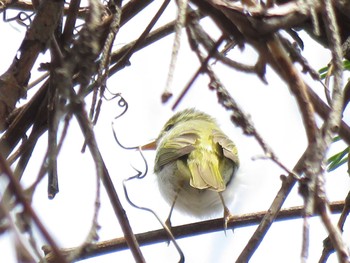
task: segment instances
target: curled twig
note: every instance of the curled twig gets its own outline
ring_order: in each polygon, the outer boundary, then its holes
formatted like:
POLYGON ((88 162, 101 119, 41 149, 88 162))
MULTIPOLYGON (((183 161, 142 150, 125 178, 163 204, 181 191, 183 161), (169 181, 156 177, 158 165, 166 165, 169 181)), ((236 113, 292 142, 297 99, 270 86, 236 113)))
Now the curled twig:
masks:
POLYGON ((6 22, 16 21, 19 25, 26 27, 27 30, 31 25, 32 23, 32 17, 33 17, 35 13, 33 12, 30 14, 26 13, 28 12, 22 12, 24 11, 19 12, 16 16, 9 18, 6 17, 6 9, 3 13, 3 21, 6 22))
POLYGON ((131 180, 138 179, 143 179, 147 175, 148 171, 148 166, 147 161, 144 156, 142 150, 140 146, 131 147, 127 147, 123 145, 120 141, 117 136, 114 128, 114 124, 115 120, 124 115, 128 109, 128 105, 124 98, 119 94, 114 97, 119 97, 118 105, 124 108, 122 112, 113 119, 112 125, 112 129, 115 140, 120 147, 126 150, 138 150, 141 156, 143 161, 144 161, 145 167, 144 171, 142 172, 134 168, 137 173, 134 175, 124 180, 123 181, 123 186, 124 192, 126 199, 130 205, 138 209, 146 211, 152 213, 165 230, 168 236, 173 243, 180 256, 179 262, 184 262, 184 256, 182 251, 180 247, 176 241, 170 229, 160 218, 152 209, 145 207, 140 206, 135 203, 130 199, 126 183, 131 180))
POLYGON ((181 263, 185 262, 185 258, 183 253, 174 236, 171 230, 161 219, 155 211, 147 207, 140 206, 133 202, 130 198, 128 192, 126 183, 131 180, 137 179, 141 179, 145 177, 147 173, 148 169, 147 161, 146 160, 142 152, 141 148, 139 148, 139 151, 145 163, 145 171, 143 172, 139 171, 135 169, 137 172, 137 174, 128 178, 124 180, 123 181, 123 187, 125 196, 129 204, 135 208, 149 212, 153 214, 153 215, 158 221, 166 232, 168 236, 174 245, 180 256, 179 263, 181 263))

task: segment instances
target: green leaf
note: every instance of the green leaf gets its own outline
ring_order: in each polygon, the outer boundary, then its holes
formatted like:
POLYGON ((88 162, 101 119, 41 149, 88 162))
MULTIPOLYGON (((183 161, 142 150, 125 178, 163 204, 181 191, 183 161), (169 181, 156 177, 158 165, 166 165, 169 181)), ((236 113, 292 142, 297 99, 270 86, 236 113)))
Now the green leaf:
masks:
MULTIPOLYGON (((320 79, 325 79, 329 70, 329 66, 325 66, 327 67, 324 67, 318 70, 318 71, 320 75, 320 79)), ((350 61, 345 59, 344 61, 343 59, 343 65, 344 71, 346 70, 350 71, 350 61)))
POLYGON ((320 79, 325 79, 326 76, 328 72, 329 68, 327 65, 326 67, 324 67, 320 69, 318 70, 320 71, 318 71, 320 75, 320 79))
POLYGON ((328 172, 333 171, 345 163, 347 163, 348 159, 349 147, 346 147, 344 150, 332 156, 328 159, 328 169, 326 170, 330 171, 328 172))
POLYGON ((332 139, 333 143, 336 142, 340 141, 343 139, 339 136, 336 136, 332 139))
POLYGON ((327 65, 326 67, 324 67, 318 70, 319 74, 323 74, 328 72, 329 68, 327 65))
POLYGON ((350 70, 350 61, 348 60, 344 60, 343 65, 345 70, 350 70))
POLYGON ((348 162, 348 157, 344 158, 337 163, 333 163, 330 165, 329 165, 327 170, 329 171, 327 172, 331 172, 335 170, 342 165, 348 162))

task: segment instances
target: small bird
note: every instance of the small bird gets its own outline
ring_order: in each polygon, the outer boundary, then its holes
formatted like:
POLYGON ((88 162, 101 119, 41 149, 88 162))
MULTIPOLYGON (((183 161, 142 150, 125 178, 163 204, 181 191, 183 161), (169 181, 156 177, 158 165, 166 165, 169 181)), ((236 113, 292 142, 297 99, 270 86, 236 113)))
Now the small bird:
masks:
MULTIPOLYGON (((156 175, 160 191, 164 198, 171 204, 171 208, 167 222, 170 226, 170 218, 174 207, 190 214, 202 217, 209 215, 224 208, 225 230, 231 215, 222 194, 227 188, 239 166, 239 162, 237 149, 234 143, 223 133, 214 119, 207 114, 191 108, 177 113, 167 121, 155 142, 156 152, 154 171, 156 175)), ((150 144, 143 149, 150 149, 150 144)))

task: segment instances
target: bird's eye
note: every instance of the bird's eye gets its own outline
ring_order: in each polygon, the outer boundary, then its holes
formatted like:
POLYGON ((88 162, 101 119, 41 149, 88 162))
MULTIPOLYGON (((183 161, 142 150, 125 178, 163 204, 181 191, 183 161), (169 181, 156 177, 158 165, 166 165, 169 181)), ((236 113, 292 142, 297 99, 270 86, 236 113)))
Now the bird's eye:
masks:
POLYGON ((170 123, 172 124, 168 124, 165 128, 164 130, 167 131, 171 130, 174 126, 174 124, 170 123))

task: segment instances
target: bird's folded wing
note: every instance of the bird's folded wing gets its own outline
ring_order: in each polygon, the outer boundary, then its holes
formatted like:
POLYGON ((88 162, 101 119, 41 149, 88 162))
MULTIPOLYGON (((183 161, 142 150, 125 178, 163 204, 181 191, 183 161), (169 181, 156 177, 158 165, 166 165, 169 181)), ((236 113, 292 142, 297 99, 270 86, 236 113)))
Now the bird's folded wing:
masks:
POLYGON ((174 137, 168 139, 160 145, 156 158, 155 162, 157 166, 155 167, 155 171, 159 170, 165 165, 174 161, 175 161, 183 156, 187 155, 196 148, 194 146, 196 139, 199 137, 194 133, 182 133, 184 134, 174 136, 174 137))
POLYGON ((214 142, 219 144, 222 147, 223 153, 225 157, 230 159, 234 162, 237 167, 239 166, 239 162, 238 153, 237 149, 234 143, 222 132, 218 130, 213 130, 213 140, 214 142))

